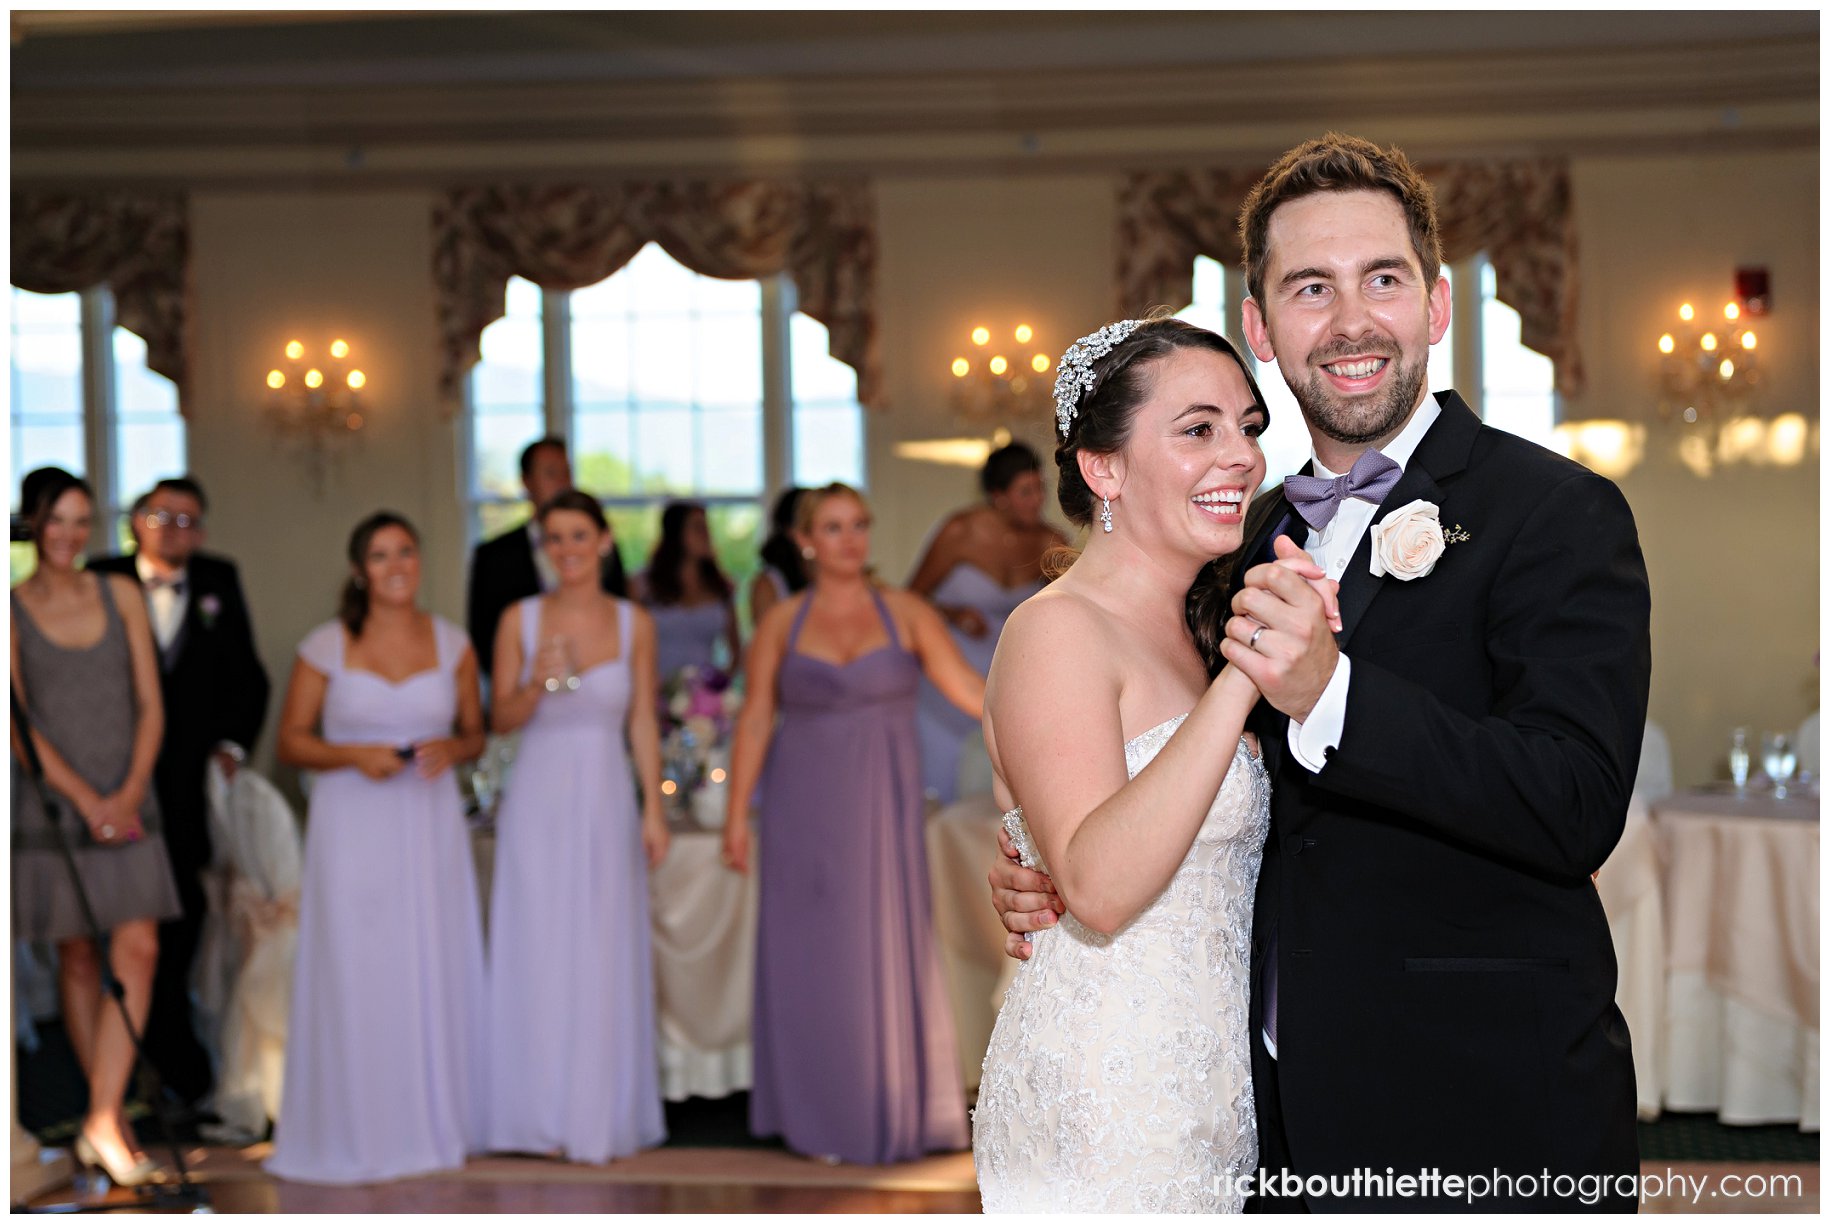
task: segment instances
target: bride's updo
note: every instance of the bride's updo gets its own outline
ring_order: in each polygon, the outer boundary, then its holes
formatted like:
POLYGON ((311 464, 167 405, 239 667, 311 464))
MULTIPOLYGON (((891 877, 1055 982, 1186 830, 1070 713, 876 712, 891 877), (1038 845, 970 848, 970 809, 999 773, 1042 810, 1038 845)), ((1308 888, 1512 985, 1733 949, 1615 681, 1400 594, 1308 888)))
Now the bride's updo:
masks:
MULTIPOLYGON (((1139 408, 1151 392, 1151 372, 1158 360, 1179 349, 1204 349, 1226 355, 1239 366, 1251 395, 1268 422, 1269 411, 1249 366, 1226 338, 1182 320, 1153 312, 1105 355, 1091 361, 1091 378, 1074 402, 1074 413, 1057 445, 1058 501, 1065 516, 1084 528, 1092 523, 1096 499, 1083 477, 1078 460, 1079 453, 1116 454, 1127 444, 1139 408)), ((1235 557, 1217 558, 1201 569, 1186 595, 1185 616, 1196 645, 1212 675, 1226 663, 1219 649, 1229 608, 1225 596, 1235 557)), ((1044 559, 1045 572, 1052 578, 1066 571, 1077 554, 1070 549, 1057 548, 1044 559)))

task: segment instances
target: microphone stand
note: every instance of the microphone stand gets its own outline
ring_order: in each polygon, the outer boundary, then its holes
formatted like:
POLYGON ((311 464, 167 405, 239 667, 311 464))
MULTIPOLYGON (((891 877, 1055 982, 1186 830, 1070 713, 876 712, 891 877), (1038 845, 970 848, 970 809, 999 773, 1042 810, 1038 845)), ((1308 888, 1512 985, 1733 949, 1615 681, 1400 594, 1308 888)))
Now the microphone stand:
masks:
POLYGON ((124 989, 109 963, 104 933, 99 925, 61 820, 62 806, 47 781, 33 737, 30 718, 16 686, 9 685, 13 723, 24 751, 27 766, 58 851, 71 880, 89 936, 96 946, 102 990, 113 999, 142 1071, 142 1087, 146 1088, 170 1151, 177 1178, 175 1184, 148 1183, 132 1188, 136 1197, 126 1202, 106 1203, 68 1202, 29 1208, 14 1203, 13 1211, 57 1214, 192 1207, 194 1213, 212 1213, 206 1188, 192 1180, 180 1146, 168 1098, 171 1092, 144 1051, 141 1036, 126 1006, 124 989))

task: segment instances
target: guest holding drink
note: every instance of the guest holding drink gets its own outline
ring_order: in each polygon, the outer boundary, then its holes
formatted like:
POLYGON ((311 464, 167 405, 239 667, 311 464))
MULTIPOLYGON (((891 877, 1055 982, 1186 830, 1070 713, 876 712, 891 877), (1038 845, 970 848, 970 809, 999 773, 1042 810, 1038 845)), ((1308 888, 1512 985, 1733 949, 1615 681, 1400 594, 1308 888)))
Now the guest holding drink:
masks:
MULTIPOLYGON (((163 730, 157 655, 144 603, 129 578, 88 572, 78 567, 92 532, 94 501, 88 485, 62 469, 43 468, 26 475, 20 502, 29 519, 38 566, 12 592, 11 664, 14 692, 31 716, 33 744, 61 813, 61 831, 107 944, 106 954, 136 1031, 145 1027, 158 949, 158 923, 180 915, 179 897, 164 845, 151 783, 163 730)), ((58 952, 58 990, 65 1029, 87 1082, 88 1108, 75 1138, 75 1154, 85 1165, 102 1167, 116 1184, 137 1185, 153 1179, 158 1168, 138 1147, 122 1103, 136 1055, 120 1010, 102 989, 100 958, 50 819, 25 768, 20 728, 14 725, 12 872, 14 938, 54 941, 58 952)))
POLYGON ((637 597, 653 618, 658 640, 657 675, 664 684, 689 664, 705 669, 718 664, 718 647, 723 641, 727 670, 734 670, 742 656, 732 584, 718 566, 705 507, 698 502, 674 501, 667 504, 662 513, 661 534, 646 571, 637 582, 637 597))
POLYGON ((871 514, 857 491, 837 483, 805 494, 798 506, 797 540, 813 563, 809 589, 774 607, 758 627, 750 652, 748 691, 736 732, 724 849, 726 865, 747 872, 750 862, 750 799, 760 785, 760 903, 753 1028, 752 1131, 780 1135, 799 1153, 866 1164, 906 1160, 969 1142, 949 1004, 932 926, 914 719, 917 685, 924 673, 960 708, 976 716, 983 702, 984 679, 966 663, 933 608, 909 592, 876 587, 867 575, 871 514))
POLYGON ((499 807, 490 936, 488 1141, 490 1149, 559 1154, 573 1161, 600 1163, 659 1144, 666 1138, 656 1057, 647 873, 667 852, 668 833, 660 801, 661 762, 656 703, 656 630, 649 613, 601 591, 597 576, 612 539, 602 510, 591 496, 567 490, 539 511, 540 538, 558 581, 552 593, 523 599, 505 612, 497 635, 491 721, 500 732, 521 731, 520 749, 499 807))
MULTIPOLYGON (((1003 624, 1015 608, 1043 587, 1042 562, 1049 549, 1068 544, 1065 535, 1042 519, 1044 492, 1037 453, 1018 441, 992 451, 979 475, 986 502, 954 512, 936 528, 910 582, 910 590, 928 598, 947 620, 951 634, 964 656, 981 674, 988 672, 1003 624)), ((917 710, 925 792, 946 804, 957 798, 957 776, 963 743, 978 730, 978 721, 959 712, 932 684, 923 683, 917 710)))
POLYGON ((476 758, 484 744, 478 665, 461 628, 419 608, 420 562, 418 533, 400 516, 381 512, 359 523, 347 546, 350 569, 338 618, 313 630, 299 646, 281 718, 277 747, 281 762, 317 772, 311 788, 283 1098, 268 1171, 289 1180, 342 1184, 378 1181, 458 1168, 481 1141, 483 950, 474 864, 453 766, 476 758))
POLYGON ((787 489, 777 497, 771 512, 771 532, 759 550, 763 566, 751 581, 750 592, 751 625, 759 625, 773 606, 805 588, 809 579, 800 547, 793 537, 798 501, 808 491, 797 486, 787 489))

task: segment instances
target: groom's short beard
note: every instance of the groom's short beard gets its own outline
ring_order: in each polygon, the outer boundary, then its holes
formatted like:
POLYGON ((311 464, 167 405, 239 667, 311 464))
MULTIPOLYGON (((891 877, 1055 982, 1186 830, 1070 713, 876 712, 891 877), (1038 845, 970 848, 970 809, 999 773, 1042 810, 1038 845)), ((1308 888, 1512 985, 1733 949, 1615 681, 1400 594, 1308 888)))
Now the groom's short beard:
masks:
POLYGON ((1393 376, 1384 393, 1370 402, 1352 403, 1338 396, 1327 384, 1321 370, 1312 365, 1308 380, 1290 387, 1309 425, 1339 444, 1357 446, 1377 441, 1397 431, 1418 402, 1427 377, 1427 361, 1403 363, 1393 356, 1393 376))

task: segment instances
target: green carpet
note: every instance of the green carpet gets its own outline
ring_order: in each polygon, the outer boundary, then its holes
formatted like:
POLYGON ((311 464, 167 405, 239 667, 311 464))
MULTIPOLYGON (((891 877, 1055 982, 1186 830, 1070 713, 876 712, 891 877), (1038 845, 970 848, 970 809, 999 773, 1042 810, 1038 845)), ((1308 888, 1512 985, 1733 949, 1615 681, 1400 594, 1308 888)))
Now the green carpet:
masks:
POLYGON ((1657 1122, 1638 1124, 1641 1160, 1704 1161, 1761 1161, 1799 1163, 1817 1162, 1820 1157, 1819 1135, 1802 1133, 1796 1125, 1730 1126, 1721 1125, 1714 1114, 1686 1114, 1666 1112, 1657 1122))

